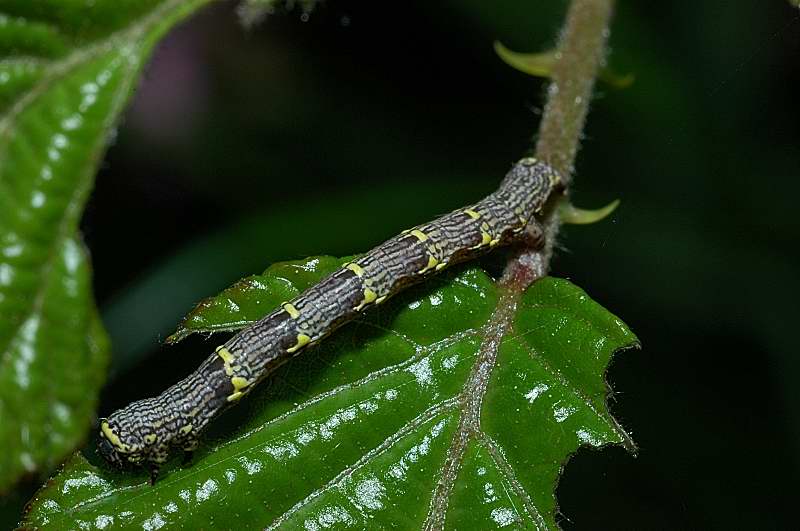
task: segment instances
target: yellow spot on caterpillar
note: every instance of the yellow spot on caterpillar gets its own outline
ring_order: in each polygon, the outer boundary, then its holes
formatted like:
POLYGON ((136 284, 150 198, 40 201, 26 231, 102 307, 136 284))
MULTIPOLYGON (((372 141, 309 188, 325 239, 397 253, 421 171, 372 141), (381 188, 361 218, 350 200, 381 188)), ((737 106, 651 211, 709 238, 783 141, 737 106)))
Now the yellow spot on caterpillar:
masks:
POLYGON ((190 433, 193 429, 193 425, 191 424, 187 424, 189 425, 184 426, 179 430, 182 435, 186 435, 190 433))
POLYGON ((384 296, 380 297, 375 300, 375 304, 380 304, 384 302, 388 297, 389 296, 384 296))
POLYGON ((500 239, 498 238, 496 239, 492 239, 489 243, 490 247, 494 247, 495 246, 500 242, 500 239))
POLYGON ((107 421, 101 421, 101 429, 102 433, 105 437, 117 450, 121 452, 126 453, 130 451, 130 447, 122 442, 117 434, 112 431, 107 421))
MULTIPOLYGON (((297 341, 296 345, 286 350, 289 353, 293 353, 297 351, 311 342, 311 338, 307 335, 301 333, 297 335, 297 341)), ((229 399, 230 401, 230 396, 229 399)))
POLYGON ((418 238, 419 241, 422 242, 426 241, 429 238, 426 234, 421 231, 417 229, 410 230, 410 234, 418 238))
POLYGON ((292 319, 296 319, 300 316, 300 312, 297 310, 293 304, 287 302, 282 304, 283 309, 287 312, 292 319))
POLYGON ((154 434, 148 434, 144 436, 144 439, 145 443, 149 445, 155 443, 158 437, 154 434))
POLYGON ((236 376, 231 379, 231 383, 234 387, 235 392, 238 392, 245 388, 249 385, 249 381, 245 378, 236 376))
POLYGON ((232 354, 227 348, 223 346, 219 346, 216 350, 217 355, 223 360, 224 364, 224 368, 226 375, 231 376, 233 373, 235 368, 231 365, 235 361, 235 357, 232 354))
POLYGON ((367 287, 364 291, 364 303, 368 304, 373 302, 377 299, 377 295, 372 289, 368 288, 367 287))
POLYGON ((487 232, 482 232, 482 239, 481 246, 489 244, 493 241, 491 234, 487 232))
POLYGON ((365 306, 374 302, 377 298, 377 294, 373 290, 369 288, 364 288, 364 298, 360 304, 355 307, 355 311, 359 311, 365 306))
POLYGON ((481 223, 481 230, 484 231, 489 231, 490 228, 488 224, 485 221, 481 223))
POLYGON ((477 212, 475 210, 471 209, 467 208, 469 209, 464 209, 464 211, 462 211, 473 219, 479 219, 481 215, 477 212))
POLYGON ((239 399, 244 393, 244 389, 248 386, 250 382, 246 378, 240 377, 231 377, 231 383, 234 388, 234 392, 227 397, 227 401, 231 402, 239 399))
POLYGON ((434 256, 430 255, 428 257, 428 262, 426 266, 421 270, 417 273, 422 274, 433 268, 438 264, 438 261, 434 256))
POLYGON ((446 262, 442 262, 437 265, 436 266, 436 271, 439 271, 447 267, 448 263, 446 262))
POLYGON ((216 348, 216 352, 226 365, 232 363, 235 359, 228 349, 224 346, 220 346, 216 348))
POLYGON ((359 277, 363 277, 364 275, 364 271, 362 267, 357 264, 351 262, 346 265, 345 268, 351 271, 359 277))

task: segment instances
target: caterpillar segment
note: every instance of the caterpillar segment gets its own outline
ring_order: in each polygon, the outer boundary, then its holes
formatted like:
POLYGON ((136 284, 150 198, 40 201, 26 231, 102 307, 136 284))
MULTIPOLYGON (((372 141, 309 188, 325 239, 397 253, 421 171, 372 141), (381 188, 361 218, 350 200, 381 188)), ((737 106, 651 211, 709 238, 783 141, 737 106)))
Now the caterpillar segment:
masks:
POLYGON ((99 451, 112 465, 148 465, 154 482, 159 466, 167 459, 171 449, 180 448, 189 453, 196 448, 198 436, 215 416, 240 399, 277 367, 375 304, 379 304, 406 287, 453 264, 465 261, 518 238, 541 210, 553 190, 559 186, 559 176, 549 165, 526 157, 512 167, 496 191, 477 203, 454 211, 430 222, 405 231, 348 264, 240 332, 218 348, 197 370, 156 397, 137 401, 101 420, 99 451))

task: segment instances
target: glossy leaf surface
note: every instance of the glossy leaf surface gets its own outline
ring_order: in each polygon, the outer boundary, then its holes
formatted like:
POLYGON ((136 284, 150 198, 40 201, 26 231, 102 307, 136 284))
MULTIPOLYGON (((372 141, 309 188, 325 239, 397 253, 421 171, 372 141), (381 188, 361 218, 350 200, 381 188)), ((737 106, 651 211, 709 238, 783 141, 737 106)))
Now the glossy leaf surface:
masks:
POLYGON ((84 2, 5 0, 0 2, 0 445, 0 492, 7 489, 21 476, 52 468, 82 441, 92 418, 108 355, 107 338, 97 316, 91 291, 90 267, 77 230, 84 205, 91 190, 96 169, 108 139, 152 47, 165 30, 205 1, 107 0, 84 2))
MULTIPOLYGON (((189 465, 171 464, 152 487, 143 473, 125 475, 90 463, 79 454, 34 498, 26 522, 29 526, 60 528, 67 522, 89 528, 132 527, 157 528, 162 526, 311 529, 419 528, 440 522, 447 529, 556 528, 554 489, 561 466, 578 447, 622 443, 632 448, 631 441, 606 410, 604 371, 614 351, 637 344, 628 328, 568 281, 545 277, 522 295, 511 330, 499 342, 485 342, 484 332, 500 299, 497 286, 480 268, 458 268, 387 301, 293 360, 256 389, 240 407, 251 408, 253 413, 217 444, 207 444, 189 465), (453 459, 460 464, 444 477, 442 472, 453 459)), ((179 333, 229 329, 248 323, 340 266, 343 261, 319 256, 302 262, 276 264, 261 275, 250 277, 201 304, 188 318, 179 333)))

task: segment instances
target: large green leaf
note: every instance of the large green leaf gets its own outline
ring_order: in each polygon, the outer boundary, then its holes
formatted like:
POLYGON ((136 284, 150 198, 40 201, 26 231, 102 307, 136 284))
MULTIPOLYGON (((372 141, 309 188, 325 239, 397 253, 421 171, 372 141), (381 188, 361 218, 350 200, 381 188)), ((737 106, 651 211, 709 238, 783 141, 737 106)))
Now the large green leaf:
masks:
MULTIPOLYGON (((449 529, 538 528, 557 527, 554 488, 563 463, 580 445, 633 444, 606 409, 607 386, 602 375, 614 351, 636 345, 636 338, 624 324, 567 281, 546 277, 532 286, 512 309, 513 322, 500 336, 491 336, 495 313, 506 301, 496 284, 478 267, 456 269, 379 306, 283 367, 236 409, 249 407, 253 414, 216 443, 200 450, 190 465, 168 467, 153 487, 142 473, 124 475, 79 454, 35 496, 24 523, 31 527, 140 527, 154 529, 162 526, 311 529, 335 528, 374 529, 395 526, 406 529, 442 524, 449 529)), ((320 257, 272 266, 262 275, 247 278, 202 304, 188 316, 177 335, 242 327, 342 265, 342 260, 320 257)))
POLYGON ((92 418, 108 355, 107 339, 96 313, 92 296, 88 259, 76 230, 107 140, 154 43, 170 26, 208 0, 97 0, 89 2, 65 2, 61 0, 0 0, 0 448, 0 493, 22 476, 53 467, 81 441, 92 418))

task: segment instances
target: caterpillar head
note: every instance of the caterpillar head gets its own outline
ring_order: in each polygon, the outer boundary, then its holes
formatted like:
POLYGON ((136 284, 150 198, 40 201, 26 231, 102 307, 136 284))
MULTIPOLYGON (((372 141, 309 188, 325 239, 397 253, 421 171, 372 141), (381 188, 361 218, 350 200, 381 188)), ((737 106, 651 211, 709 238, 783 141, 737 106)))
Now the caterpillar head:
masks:
POLYGON ((100 440, 98 444, 98 451, 105 460, 117 468, 121 468, 131 465, 141 465, 147 452, 145 441, 133 430, 126 426, 130 425, 118 422, 113 418, 101 419, 100 440))

